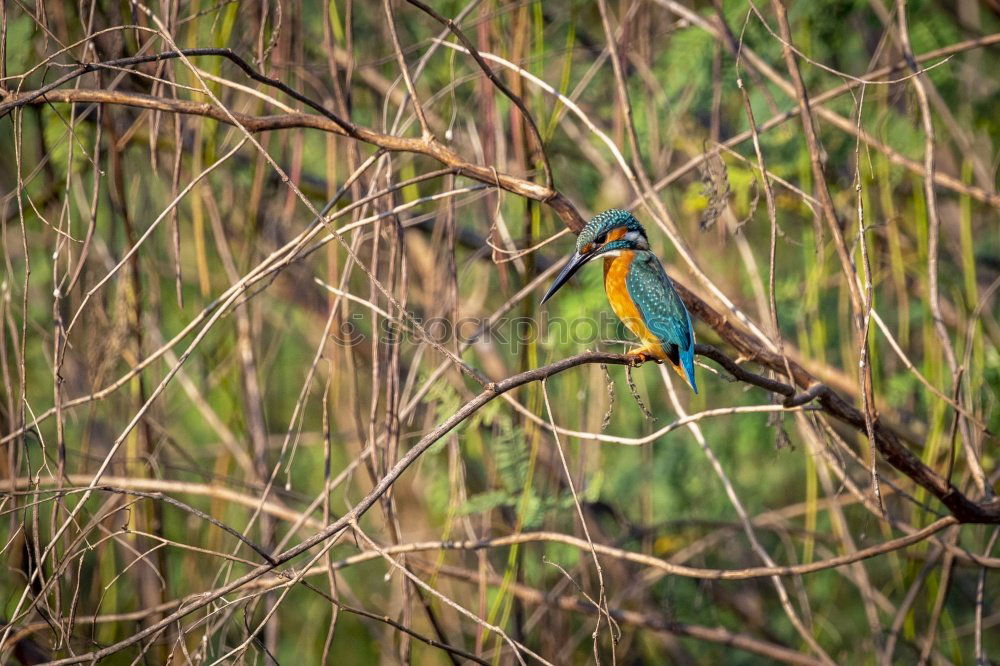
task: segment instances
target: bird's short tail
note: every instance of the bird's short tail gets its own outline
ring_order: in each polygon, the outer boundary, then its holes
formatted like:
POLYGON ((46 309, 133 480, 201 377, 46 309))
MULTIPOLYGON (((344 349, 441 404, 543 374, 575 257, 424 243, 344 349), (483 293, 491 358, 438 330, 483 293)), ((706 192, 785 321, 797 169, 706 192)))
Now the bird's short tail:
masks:
POLYGON ((696 395, 698 392, 694 369, 694 352, 692 348, 680 354, 681 365, 670 364, 678 375, 687 382, 696 395))

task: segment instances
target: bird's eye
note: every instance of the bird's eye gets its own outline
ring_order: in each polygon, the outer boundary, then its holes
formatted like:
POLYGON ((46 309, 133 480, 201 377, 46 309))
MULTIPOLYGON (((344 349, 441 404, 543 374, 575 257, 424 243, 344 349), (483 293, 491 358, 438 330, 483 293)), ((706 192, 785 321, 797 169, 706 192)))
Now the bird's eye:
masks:
POLYGON ((606 242, 607 238, 607 233, 603 233, 595 239, 595 243, 598 245, 602 245, 606 242))

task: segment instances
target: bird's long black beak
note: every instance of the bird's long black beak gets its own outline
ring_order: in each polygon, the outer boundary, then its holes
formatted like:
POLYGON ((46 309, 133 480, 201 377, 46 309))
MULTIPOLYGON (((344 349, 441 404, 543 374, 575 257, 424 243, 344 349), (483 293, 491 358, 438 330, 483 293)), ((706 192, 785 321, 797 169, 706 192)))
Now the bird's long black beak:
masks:
POLYGON ((582 255, 576 251, 570 258, 541 300, 542 305, 548 300, 572 277, 574 273, 590 259, 595 255, 589 254, 582 255))

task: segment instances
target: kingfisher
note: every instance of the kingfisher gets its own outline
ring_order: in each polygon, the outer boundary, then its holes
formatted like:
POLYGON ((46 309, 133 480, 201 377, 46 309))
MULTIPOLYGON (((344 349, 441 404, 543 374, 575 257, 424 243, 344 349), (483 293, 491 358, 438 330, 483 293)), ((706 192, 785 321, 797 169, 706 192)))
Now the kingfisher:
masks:
POLYGON ((542 299, 544 305, 584 264, 599 256, 604 256, 604 284, 609 303, 617 316, 643 345, 627 352, 637 363, 652 360, 661 363, 666 360, 696 394, 697 388, 694 371, 694 350, 695 340, 690 316, 658 258, 651 252, 645 228, 629 211, 611 208, 593 217, 579 234, 575 251, 542 299))

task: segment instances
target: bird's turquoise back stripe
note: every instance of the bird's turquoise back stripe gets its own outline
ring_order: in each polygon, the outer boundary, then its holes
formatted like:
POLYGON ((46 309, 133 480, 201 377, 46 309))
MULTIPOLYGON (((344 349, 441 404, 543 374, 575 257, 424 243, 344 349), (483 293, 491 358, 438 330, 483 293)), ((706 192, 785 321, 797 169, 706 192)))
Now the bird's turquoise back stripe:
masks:
POLYGON ((694 337, 689 314, 658 259, 649 251, 637 251, 625 281, 630 296, 640 312, 647 327, 660 341, 668 355, 678 359, 693 390, 697 393, 694 369, 694 337), (671 355, 671 347, 677 351, 671 355))

